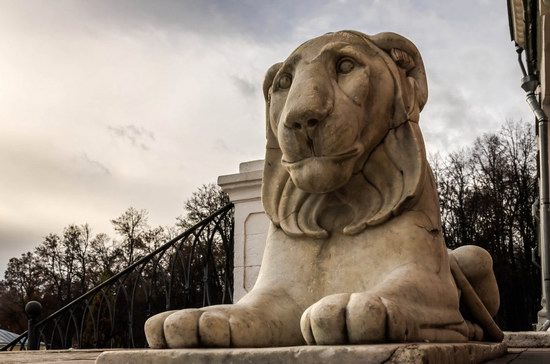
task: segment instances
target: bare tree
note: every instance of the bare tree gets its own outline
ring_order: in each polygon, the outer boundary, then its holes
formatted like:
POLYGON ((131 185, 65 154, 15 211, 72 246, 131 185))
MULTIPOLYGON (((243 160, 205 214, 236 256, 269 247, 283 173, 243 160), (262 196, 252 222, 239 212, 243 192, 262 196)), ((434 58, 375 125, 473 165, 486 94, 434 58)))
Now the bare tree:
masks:
POLYGON ((536 169, 534 136, 531 126, 524 123, 508 121, 497 133, 490 133, 476 139, 472 147, 448 155, 438 166, 437 175, 444 232, 448 246, 454 248, 461 245, 474 244, 481 246, 488 250, 493 256, 495 273, 500 286, 501 298, 501 308, 498 319, 502 326, 511 330, 529 329, 536 316, 540 286, 539 275, 531 261, 531 249, 535 246, 536 238, 531 210, 536 194, 536 169))
POLYGON ((125 259, 127 260, 127 265, 131 265, 134 261, 135 255, 144 250, 146 246, 144 239, 144 235, 149 228, 148 221, 148 214, 146 210, 138 210, 130 206, 122 215, 115 219, 111 220, 115 231, 122 237, 121 245, 125 259))

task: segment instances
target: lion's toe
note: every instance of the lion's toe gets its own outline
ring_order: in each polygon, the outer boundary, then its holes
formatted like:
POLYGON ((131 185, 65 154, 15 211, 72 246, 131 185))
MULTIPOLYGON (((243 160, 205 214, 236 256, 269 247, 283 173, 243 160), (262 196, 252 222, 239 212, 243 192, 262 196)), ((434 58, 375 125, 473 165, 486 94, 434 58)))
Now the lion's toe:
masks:
POLYGON ((231 343, 231 333, 228 316, 225 312, 219 311, 205 311, 199 319, 199 334, 202 345, 209 347, 230 347, 231 343))
MULTIPOLYGON (((335 294, 324 298, 312 305, 307 316, 309 316, 309 325, 314 343, 320 345, 328 345, 343 344, 347 342, 346 315, 346 308, 350 295, 348 294, 335 294)), ((309 334, 307 325, 302 324, 302 332, 304 337, 308 343, 312 341, 311 337, 307 337, 309 334)))
POLYGON ((303 337, 308 345, 330 345, 350 343, 355 344, 382 342, 386 341, 387 310, 380 297, 374 294, 364 292, 349 294, 338 294, 327 296, 311 306, 303 313, 300 324, 303 337))
POLYGON ((380 297, 373 294, 365 293, 355 293, 351 295, 347 308, 346 324, 348 332, 349 342, 353 344, 358 344, 380 342, 384 342, 386 338, 386 331, 387 311, 380 297))
POLYGON ((311 325, 311 319, 310 314, 311 310, 311 306, 305 310, 301 317, 300 324, 302 334, 304 339, 308 345, 315 345, 315 339, 312 332, 311 325))
POLYGON ((173 313, 166 318, 163 325, 164 335, 168 348, 178 348, 195 347, 199 346, 199 337, 198 322, 203 312, 203 311, 196 309, 186 309, 173 313))
POLYGON ((144 328, 146 339, 150 347, 154 349, 160 349, 168 347, 165 339, 163 326, 166 318, 176 311, 168 311, 153 316, 148 319, 145 324, 144 328))

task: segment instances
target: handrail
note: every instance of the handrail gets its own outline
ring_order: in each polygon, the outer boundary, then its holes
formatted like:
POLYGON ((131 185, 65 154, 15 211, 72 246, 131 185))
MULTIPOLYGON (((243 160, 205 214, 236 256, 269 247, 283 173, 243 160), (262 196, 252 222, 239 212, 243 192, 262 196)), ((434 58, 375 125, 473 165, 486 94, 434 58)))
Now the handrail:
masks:
MULTIPOLYGON (((144 265, 150 261, 157 255, 163 253, 182 239, 187 238, 198 230, 202 232, 201 228, 203 228, 220 216, 225 215, 233 208, 233 203, 230 203, 219 209, 203 220, 197 223, 190 228, 156 249, 152 252, 141 258, 118 273, 96 286, 92 288, 80 296, 54 312, 47 317, 36 323, 35 327, 41 327, 48 322, 57 318, 68 311, 74 306, 82 302, 87 298, 102 290, 102 289, 115 283, 122 277, 126 276, 140 266, 144 265)), ((28 329, 0 349, 0 351, 6 351, 21 343, 23 339, 26 339, 28 335, 28 329)))

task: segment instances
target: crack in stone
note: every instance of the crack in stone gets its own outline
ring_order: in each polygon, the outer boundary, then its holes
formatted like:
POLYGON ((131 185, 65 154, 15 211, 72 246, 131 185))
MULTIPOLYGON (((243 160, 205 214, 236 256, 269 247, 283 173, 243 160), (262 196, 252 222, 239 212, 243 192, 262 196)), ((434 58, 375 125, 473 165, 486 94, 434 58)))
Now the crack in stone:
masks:
POLYGON ((390 363, 391 363, 390 360, 392 360, 393 357, 396 352, 399 348, 400 347, 396 347, 388 356, 385 360, 381 362, 381 364, 390 363))
POLYGON ((407 345, 405 346, 400 346, 393 350, 389 358, 380 363, 382 364, 387 363, 389 364, 394 363, 423 363, 426 355, 425 351, 420 349, 417 345, 407 345))
POLYGON ((507 364, 511 363, 517 359, 519 358, 519 356, 527 351, 527 349, 525 349, 517 353, 517 355, 516 355, 508 361, 505 363, 507 364))

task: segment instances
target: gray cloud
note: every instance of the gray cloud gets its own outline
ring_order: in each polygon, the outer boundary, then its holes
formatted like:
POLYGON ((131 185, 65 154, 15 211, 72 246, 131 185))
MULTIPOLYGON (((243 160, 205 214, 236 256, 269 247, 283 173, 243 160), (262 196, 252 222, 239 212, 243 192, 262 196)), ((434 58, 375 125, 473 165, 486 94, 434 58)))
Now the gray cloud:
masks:
POLYGON ((269 39, 285 37, 291 32, 298 18, 315 11, 317 2, 313 0, 296 2, 291 0, 275 1, 231 0, 206 1, 202 0, 165 0, 152 2, 147 0, 120 0, 115 2, 106 0, 94 1, 83 1, 79 3, 85 12, 116 26, 123 24, 134 27, 152 26, 156 27, 188 30, 192 30, 206 36, 223 34, 254 39, 269 39))
POLYGON ((101 163, 95 160, 90 159, 88 155, 86 153, 82 153, 79 158, 79 161, 83 167, 83 169, 91 174, 111 175, 111 171, 105 166, 101 163))
POLYGON ((108 130, 115 136, 129 141, 134 146, 139 148, 143 150, 149 150, 148 142, 155 140, 154 133, 141 126, 132 125, 118 126, 108 126, 108 130))
POLYGON ((159 29, 177 32, 182 31, 192 31, 207 37, 224 35, 252 39, 284 39, 289 35, 300 18, 315 11, 317 2, 313 0, 295 2, 290 0, 276 1, 224 0, 209 1, 199 0, 114 0, 43 0, 31 3, 9 2, 3 8, 9 10, 13 18, 30 26, 46 27, 51 30, 62 32, 66 26, 77 32, 90 32, 101 33, 113 31, 152 31, 159 29))
POLYGON ((235 76, 231 77, 231 78, 236 88, 246 97, 250 97, 254 96, 258 93, 261 92, 259 86, 255 83, 249 81, 243 78, 235 76))
POLYGON ((231 152, 230 148, 227 145, 222 139, 216 139, 214 142, 214 147, 217 151, 224 152, 231 152))

